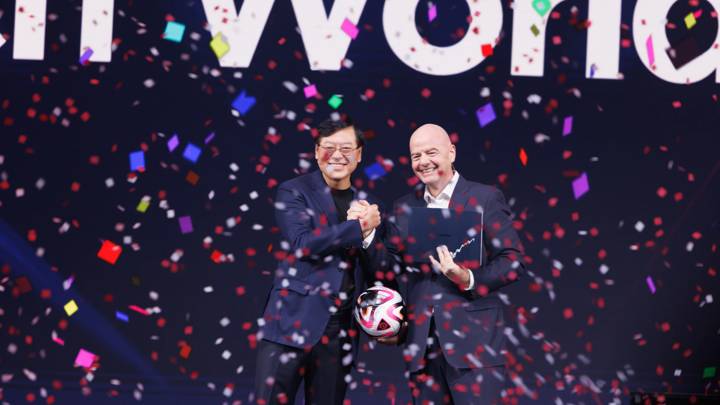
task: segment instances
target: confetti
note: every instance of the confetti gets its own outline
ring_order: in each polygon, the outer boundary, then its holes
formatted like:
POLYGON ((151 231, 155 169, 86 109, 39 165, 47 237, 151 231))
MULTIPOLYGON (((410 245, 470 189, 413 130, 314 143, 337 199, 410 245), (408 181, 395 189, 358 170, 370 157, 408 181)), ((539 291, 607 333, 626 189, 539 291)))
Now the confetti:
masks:
POLYGON ((384 168, 380 163, 377 162, 367 167, 366 167, 364 171, 366 176, 371 180, 375 180, 383 176, 387 173, 384 168))
POLYGON ((129 319, 128 315, 120 311, 116 311, 116 319, 120 320, 127 323, 128 321, 129 323, 129 319))
POLYGON ((690 13, 685 16, 684 21, 687 28, 687 29, 691 29, 696 25, 697 21, 693 13, 690 13))
POLYGON ((97 255, 101 259, 109 263, 114 265, 116 263, 122 252, 122 247, 113 243, 113 242, 107 240, 103 242, 103 243, 97 255))
POLYGON ((551 5, 550 0, 532 0, 532 6, 535 11, 542 17, 544 17, 548 12, 551 9, 551 5))
POLYGON ((336 109, 340 107, 340 106, 343 102, 342 98, 338 95, 332 95, 330 99, 328 101, 328 105, 329 105, 334 109, 336 109))
POLYGON ((83 349, 80 349, 75 359, 74 364, 76 366, 80 366, 86 368, 91 368, 96 356, 91 352, 87 351, 83 349))
POLYGON ((436 4, 432 3, 429 3, 428 12, 428 22, 430 22, 434 21, 437 17, 437 8, 436 4))
POLYGON ((164 39, 178 43, 182 41, 185 29, 185 25, 183 24, 172 21, 168 21, 165 30, 163 34, 164 39))
POLYGON ((168 141, 167 143, 168 151, 172 152, 176 149, 180 142, 177 134, 174 134, 168 141))
POLYGON ((64 309, 68 316, 71 316, 78 311, 79 308, 74 300, 71 300, 64 305, 64 309))
POLYGON ((143 151, 136 151, 129 154, 130 165, 130 171, 145 171, 145 159, 143 151))
POLYGON ((178 217, 180 229, 182 234, 185 234, 193 232, 192 218, 189 216, 178 217))
POLYGON ((584 195, 589 191, 589 184, 587 175, 588 174, 584 173, 572 182, 573 193, 576 200, 580 198, 584 195))
POLYGON ((183 152, 183 157, 187 160, 193 163, 196 163, 200 156, 202 151, 199 147, 191 143, 188 143, 185 148, 183 152))
POLYGON ((646 277, 646 282, 652 294, 655 294, 656 292, 656 288, 653 279, 649 276, 646 277))
POLYGON ((82 54, 79 60, 79 62, 82 66, 83 65, 87 64, 91 56, 92 56, 94 52, 91 48, 87 48, 82 54))
POLYGON ((306 98, 310 98, 315 96, 317 93, 316 85, 312 84, 305 87, 304 88, 304 93, 306 98))
POLYGON ((485 127, 491 123, 496 119, 496 115, 493 107, 491 103, 489 103, 477 109, 476 114, 479 123, 481 128, 485 127))
POLYGON ((646 41, 646 49, 648 57, 648 62, 650 66, 653 66, 655 62, 655 58, 653 42, 652 35, 649 35, 646 41))
POLYGON ((357 27, 350 20, 346 18, 343 22, 341 28, 348 36, 354 40, 357 38, 359 31, 357 27))
POLYGON ((230 49, 229 44, 225 40, 222 33, 218 32, 212 39, 210 43, 210 47, 218 59, 220 59, 228 53, 230 49))
POLYGON ((567 136, 568 135, 572 132, 573 126, 573 116, 569 116, 564 119, 563 128, 563 133, 562 131, 563 136, 567 136))
POLYGON ((232 107, 242 115, 244 116, 253 106, 256 102, 256 99, 247 95, 245 91, 241 91, 241 92, 232 103, 232 107))

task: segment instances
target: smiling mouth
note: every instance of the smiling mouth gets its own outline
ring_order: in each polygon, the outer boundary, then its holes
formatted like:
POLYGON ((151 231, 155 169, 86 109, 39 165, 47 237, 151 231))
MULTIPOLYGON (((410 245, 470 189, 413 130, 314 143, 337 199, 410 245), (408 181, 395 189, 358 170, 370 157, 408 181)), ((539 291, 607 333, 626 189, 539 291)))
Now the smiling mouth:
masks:
POLYGON ((420 170, 419 173, 423 175, 427 175, 435 171, 436 171, 437 168, 435 167, 430 167, 432 168, 423 169, 425 170, 420 170))

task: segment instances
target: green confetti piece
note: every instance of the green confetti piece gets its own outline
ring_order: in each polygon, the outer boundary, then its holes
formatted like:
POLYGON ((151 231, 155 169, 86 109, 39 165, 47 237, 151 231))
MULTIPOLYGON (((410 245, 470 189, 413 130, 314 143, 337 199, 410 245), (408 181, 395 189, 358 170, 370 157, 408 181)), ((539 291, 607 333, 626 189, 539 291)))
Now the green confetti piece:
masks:
POLYGON ((531 32, 535 35, 533 36, 538 36, 540 34, 540 30, 538 28, 534 23, 530 28, 531 32))
POLYGON ((716 373, 716 367, 706 367, 703 372, 703 378, 711 378, 715 377, 716 373))
POLYGON ((550 11, 551 7, 551 5, 550 0, 534 0, 532 4, 532 6, 538 14, 542 17, 550 11))
POLYGON ((335 94, 328 100, 328 104, 334 109, 337 109, 341 105, 343 101, 341 97, 340 96, 335 94))
POLYGON ((139 202, 139 203, 136 208, 138 212, 145 213, 149 207, 150 203, 150 199, 144 198, 139 202))

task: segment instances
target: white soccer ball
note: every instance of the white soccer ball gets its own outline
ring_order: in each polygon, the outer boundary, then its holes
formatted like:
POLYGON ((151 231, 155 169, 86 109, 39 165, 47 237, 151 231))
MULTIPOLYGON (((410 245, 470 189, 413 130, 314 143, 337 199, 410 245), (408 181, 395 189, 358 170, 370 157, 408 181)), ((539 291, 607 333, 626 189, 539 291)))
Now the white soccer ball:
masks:
POLYGON ((355 319, 362 329, 369 335, 373 337, 391 337, 397 335, 401 329, 401 325, 404 319, 404 305, 402 297, 397 291, 383 286, 373 286, 368 289, 358 297, 354 310, 355 319))

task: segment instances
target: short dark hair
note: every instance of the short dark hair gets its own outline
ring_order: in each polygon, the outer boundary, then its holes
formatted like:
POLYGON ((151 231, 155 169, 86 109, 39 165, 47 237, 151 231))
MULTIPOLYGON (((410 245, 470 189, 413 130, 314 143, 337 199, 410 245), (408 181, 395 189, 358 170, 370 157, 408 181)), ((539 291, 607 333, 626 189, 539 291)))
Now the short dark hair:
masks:
POLYGON ((356 139, 357 147, 362 147, 365 143, 363 132, 355 126, 350 118, 346 118, 338 120, 328 119, 323 121, 316 127, 317 135, 315 138, 315 144, 318 146, 322 138, 331 136, 337 132, 346 128, 353 127, 356 139))

